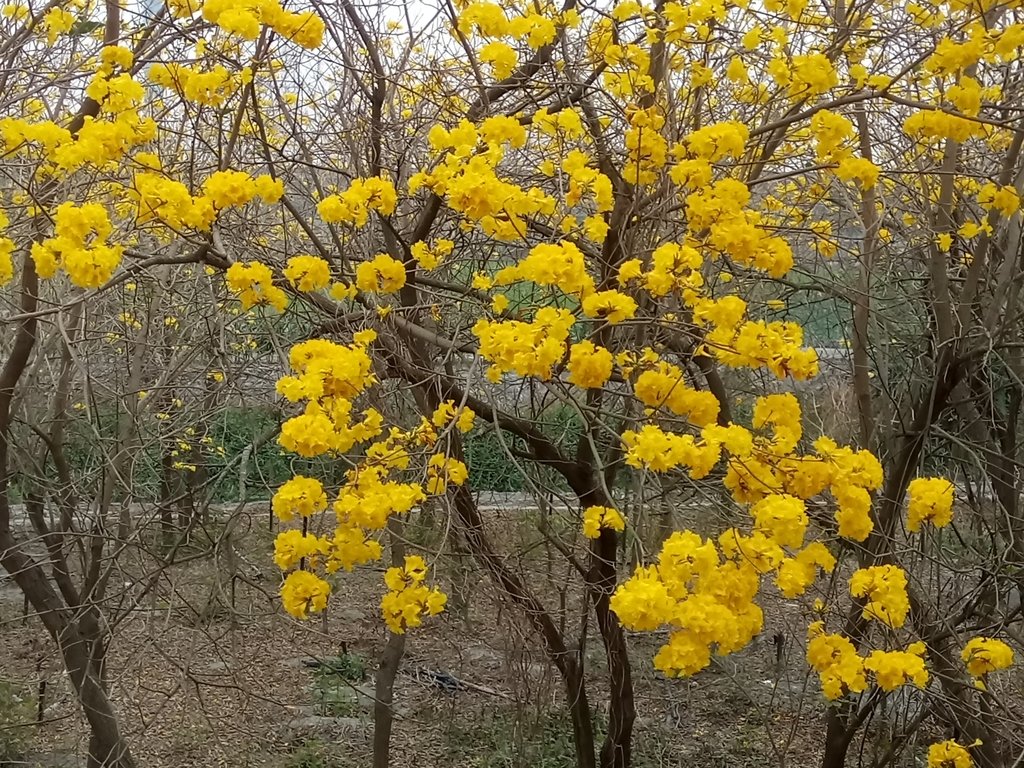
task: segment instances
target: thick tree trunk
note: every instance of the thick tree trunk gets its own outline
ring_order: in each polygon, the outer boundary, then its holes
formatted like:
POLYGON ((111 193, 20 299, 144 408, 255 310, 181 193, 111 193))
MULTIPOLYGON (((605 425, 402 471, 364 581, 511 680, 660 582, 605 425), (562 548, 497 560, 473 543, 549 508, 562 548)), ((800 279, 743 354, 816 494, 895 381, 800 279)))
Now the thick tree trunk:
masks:
MULTIPOLYGON (((76 619, 54 591, 40 565, 24 552, 22 545, 16 541, 10 531, 0 530, 0 565, 13 577, 58 647, 83 712, 90 727, 89 766, 108 768, 135 768, 135 763, 127 743, 121 734, 116 713, 107 693, 102 674, 103 654, 93 650, 98 638, 89 638, 83 630, 80 619, 76 619)), ((6 506, 5 498, 0 503, 6 506)))
POLYGON ((622 626, 610 608, 610 599, 616 584, 616 570, 615 565, 618 537, 615 531, 604 528, 592 547, 591 568, 588 581, 600 632, 604 644, 609 670, 609 717, 608 730, 600 751, 600 768, 629 768, 631 761, 632 730, 635 719, 635 704, 628 651, 622 626))

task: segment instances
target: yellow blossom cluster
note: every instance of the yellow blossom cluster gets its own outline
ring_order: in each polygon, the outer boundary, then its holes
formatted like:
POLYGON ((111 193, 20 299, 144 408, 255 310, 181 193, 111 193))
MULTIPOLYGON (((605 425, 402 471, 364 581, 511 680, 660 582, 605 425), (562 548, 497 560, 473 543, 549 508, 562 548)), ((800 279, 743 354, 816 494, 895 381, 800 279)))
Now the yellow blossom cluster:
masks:
POLYGON ((845 145, 853 134, 853 123, 845 117, 829 110, 824 109, 815 113, 810 122, 810 130, 814 140, 817 159, 823 161, 838 161, 850 156, 850 151, 845 145))
POLYGON ((329 546, 329 541, 318 536, 304 533, 300 530, 291 529, 280 532, 275 539, 274 562, 283 571, 289 570, 308 558, 314 563, 317 556, 326 554, 329 546))
POLYGON ((43 17, 43 27, 46 31, 48 44, 53 45, 59 36, 63 35, 71 31, 75 22, 75 18, 74 14, 64 8, 54 7, 47 11, 43 17))
MULTIPOLYGON (((728 454, 727 469, 723 482, 738 503, 751 504, 773 494, 786 494, 806 501, 829 489, 838 504, 835 514, 839 535, 862 542, 872 531, 870 492, 880 487, 883 479, 881 466, 871 453, 838 446, 829 438, 820 438, 814 442, 815 454, 799 455, 793 454, 802 433, 800 408, 795 396, 788 394, 760 397, 754 405, 754 430, 771 426, 771 438, 762 436, 737 424, 723 427, 713 423, 716 412, 705 397, 706 408, 691 411, 690 421, 701 428, 699 436, 669 433, 653 423, 623 434, 626 465, 663 473, 684 466, 695 480, 704 477, 720 462, 723 450, 728 454)), ((641 389, 645 396, 653 398, 668 390, 667 399, 672 397, 671 376, 666 382, 658 377, 661 386, 641 389)))
MULTIPOLYGON (((275 561, 282 570, 303 566, 287 574, 281 591, 284 608, 297 617, 324 609, 331 586, 314 572, 321 568, 328 574, 378 560, 383 552, 377 537, 394 515, 406 515, 431 494, 443 493, 449 483, 460 485, 468 479, 468 470, 462 462, 435 451, 426 461, 427 484, 395 480, 391 474, 409 469, 414 448, 432 448, 438 440, 437 430, 451 423, 466 431, 472 428, 474 413, 447 400, 411 431, 392 427, 384 437, 366 447, 363 461, 348 471, 331 507, 335 518, 334 535, 325 536, 284 529, 275 540, 275 561)), ((364 411, 362 421, 353 424, 354 401, 376 382, 368 349, 377 335, 368 330, 357 333, 349 346, 318 338, 294 345, 288 357, 293 374, 280 378, 277 391, 292 402, 307 400, 304 412, 284 422, 279 440, 283 448, 307 457, 349 451, 356 445, 373 439, 385 432, 382 417, 372 407, 364 411)), ((423 616, 441 612, 446 598, 439 590, 423 586, 427 567, 420 557, 411 556, 403 568, 389 570, 385 578, 389 590, 382 599, 382 610, 391 630, 397 632, 420 625, 423 616)), ((277 489, 271 506, 282 523, 299 516, 306 519, 327 510, 327 493, 317 480, 297 475, 277 489)))
POLYGON ((772 277, 783 277, 793 267, 793 254, 786 241, 763 227, 762 215, 747 208, 751 195, 749 188, 738 179, 726 178, 690 192, 686 197, 687 226, 695 237, 702 237, 703 243, 717 253, 726 255, 743 265, 767 272, 772 277))
POLYGON ((365 344, 359 341, 347 347, 320 338, 294 345, 290 353, 290 365, 297 375, 281 377, 277 385, 278 392, 291 401, 308 400, 303 413, 288 420, 283 424, 279 441, 285 449, 307 457, 347 451, 354 445, 372 438, 381 432, 383 424, 381 415, 372 408, 365 411, 361 421, 353 421, 353 399, 374 381, 370 368, 371 364, 365 344))
POLYGON ((385 623, 394 634, 402 634, 408 629, 420 626, 424 615, 434 616, 442 612, 446 602, 446 595, 436 588, 427 587, 424 583, 427 573, 427 565, 420 556, 406 556, 404 566, 389 568, 385 575, 385 583, 389 591, 382 597, 381 610, 385 623))
POLYGON ((441 495, 445 493, 449 483, 456 485, 463 485, 468 478, 468 470, 464 463, 457 459, 448 457, 443 454, 439 453, 431 456, 427 463, 427 478, 425 486, 426 492, 431 495, 441 495))
POLYGON ((527 256, 514 265, 503 268, 493 278, 494 285, 501 286, 508 285, 518 281, 529 281, 541 286, 554 286, 566 293, 585 298, 591 295, 595 290, 593 278, 588 274, 584 255, 576 245, 570 242, 563 241, 557 244, 540 244, 531 249, 527 256))
POLYGON ((838 75, 830 59, 824 54, 817 52, 793 56, 788 63, 781 59, 773 59, 768 68, 769 73, 779 85, 788 87, 791 98, 813 98, 826 92, 838 84, 838 75))
POLYGON ((628 182, 635 186, 653 184, 659 177, 660 171, 667 164, 668 150, 668 143, 660 131, 664 125, 664 117, 656 106, 645 109, 633 109, 628 116, 629 126, 625 132, 625 143, 627 154, 624 164, 624 174, 628 182))
MULTIPOLYGON (((586 153, 581 150, 574 149, 566 153, 561 165, 562 170, 567 174, 569 181, 565 194, 565 204, 570 207, 579 206, 586 197, 591 202, 595 211, 599 213, 611 210, 614 202, 613 187, 610 179, 603 173, 595 168, 593 159, 586 153)), ((576 113, 564 110, 559 115, 557 124, 560 128, 564 124, 563 115, 576 113)), ((546 119, 546 112, 540 119, 546 119)), ((534 121, 539 118, 535 114, 534 121)))
MULTIPOLYGON (((74 138, 69 130, 50 121, 32 122, 24 119, 7 117, 0 120, 0 143, 5 151, 15 155, 29 154, 34 148, 40 150, 44 162, 42 168, 45 174, 68 173, 87 167, 114 169, 129 151, 154 139, 158 130, 152 118, 142 117, 132 108, 115 113, 104 112, 97 118, 87 118, 74 138)), ((118 83, 126 86, 126 80, 120 79, 118 83)), ((123 101, 110 102, 123 106, 123 101)))
POLYGON ((289 351, 289 364, 296 375, 282 377, 277 384, 278 392, 293 402, 305 399, 320 401, 328 399, 353 399, 375 382, 368 347, 376 338, 374 331, 365 331, 355 335, 352 345, 343 345, 324 339, 314 339, 297 344, 289 351))
POLYGON ((231 169, 216 171, 204 181, 201 195, 193 196, 185 185, 162 172, 156 159, 147 157, 147 170, 135 174, 129 196, 133 199, 137 208, 137 222, 159 221, 175 231, 188 227, 207 232, 220 212, 229 208, 244 206, 257 197, 268 203, 277 203, 284 191, 283 182, 266 174, 254 178, 245 172, 231 169))
POLYGON ((405 285, 407 277, 405 264, 386 254, 377 254, 373 259, 362 262, 356 267, 355 286, 360 291, 376 293, 394 293, 400 290, 405 285))
POLYGON ((871 652, 865 661, 865 669, 873 673, 880 688, 885 691, 892 691, 910 682, 919 688, 926 688, 930 676, 925 665, 925 644, 919 641, 909 645, 905 651, 886 651, 876 650, 871 652))
POLYGON ((287 575, 280 592, 283 606, 288 613, 297 618, 304 619, 309 611, 315 613, 322 611, 326 608, 331 589, 328 583, 314 574, 304 570, 295 570, 287 575))
POLYGON ((144 95, 143 86, 133 79, 129 72, 123 72, 116 74, 101 70, 86 88, 86 94, 100 105, 100 110, 105 113, 117 114, 129 111, 138 106, 144 95))
POLYGON ((797 380, 811 379, 818 374, 818 358, 815 349, 803 347, 803 327, 796 323, 746 319, 747 303, 736 295, 726 295, 716 299, 706 297, 700 291, 703 279, 699 271, 702 261, 697 249, 684 245, 669 244, 659 247, 652 255, 652 268, 645 273, 640 259, 630 259, 620 266, 618 280, 620 285, 627 286, 636 281, 642 281, 650 295, 656 298, 678 291, 692 312, 693 320, 705 330, 702 349, 730 367, 759 369, 766 368, 779 378, 791 377, 797 380))
POLYGON ((216 218, 216 211, 208 197, 201 196, 193 197, 186 186, 180 182, 169 178, 161 173, 147 171, 135 174, 132 191, 137 207, 136 220, 140 225, 150 221, 159 221, 175 231, 179 231, 187 227, 202 231, 208 231, 216 218))
POLYGON ((273 271, 266 265, 258 261, 236 262, 229 267, 225 274, 225 283, 238 297, 244 311, 255 306, 265 304, 283 312, 287 306, 288 300, 284 291, 273 284, 273 271))
POLYGON ((295 289, 305 292, 312 292, 320 290, 328 286, 331 280, 330 266, 327 261, 319 257, 308 255, 298 255, 288 259, 287 265, 283 271, 284 276, 295 289))
MULTIPOLYGON (((389 479, 390 470, 403 468, 376 459, 371 455, 366 465, 350 471, 346 485, 342 487, 333 508, 340 529, 365 529, 373 531, 383 530, 391 516, 406 514, 426 498, 421 486, 414 483, 403 483, 389 479)), ((346 565, 348 571, 352 566, 346 565)))
POLYGON ((859 655, 853 643, 843 635, 826 633, 822 621, 811 623, 808 634, 807 659, 812 668, 818 672, 824 695, 830 700, 835 700, 848 693, 859 693, 867 689, 869 682, 867 673, 872 673, 877 684, 883 691, 890 692, 910 683, 919 688, 927 687, 929 675, 925 662, 925 645, 921 642, 914 642, 904 650, 888 651, 874 650, 865 658, 859 655))
POLYGON ((555 23, 548 14, 529 12, 509 18, 505 10, 501 5, 485 0, 479 0, 465 5, 458 16, 457 28, 464 35, 478 34, 488 38, 506 37, 523 41, 532 48, 540 48, 550 43, 555 39, 556 31, 555 23))
MULTIPOLYGON (((6 284, 13 278, 14 270, 12 255, 15 248, 15 244, 13 240, 6 236, 0 235, 0 287, 6 284)), ((9 226, 9 220, 6 214, 0 209, 0 230, 9 226)))
POLYGON ((553 368, 565 355, 566 339, 575 320, 568 310, 543 307, 536 312, 532 322, 510 321, 492 321, 482 318, 473 326, 472 331, 479 341, 479 355, 492 364, 487 372, 489 380, 497 382, 504 373, 513 372, 521 376, 532 376, 542 380, 551 378, 553 368))
POLYGON ((326 493, 318 480, 300 475, 296 475, 278 488, 272 499, 272 510, 275 516, 283 522, 290 521, 294 516, 309 517, 324 511, 327 507, 328 501, 326 493))
POLYGON ((443 429, 453 422, 461 433, 467 433, 472 430, 476 416, 475 412, 467 407, 459 408, 452 399, 441 403, 432 414, 430 421, 433 426, 439 429, 443 429))
POLYGON ((711 427, 704 428, 702 440, 691 436, 666 432, 654 424, 646 424, 638 430, 627 430, 622 437, 626 450, 625 461, 628 466, 647 469, 657 472, 665 472, 685 466, 693 479, 700 479, 708 475, 720 460, 722 447, 717 430, 711 427))
POLYGON ((690 423, 698 427, 703 427, 716 422, 719 412, 719 401, 710 391, 693 389, 685 383, 683 371, 678 367, 664 361, 659 361, 653 366, 639 373, 633 383, 634 393, 639 400, 651 409, 665 407, 677 415, 687 418, 690 423))
POLYGON ((910 532, 920 531, 922 523, 929 522, 939 529, 951 523, 953 512, 954 488, 951 482, 944 478, 916 478, 908 484, 907 492, 909 496, 907 526, 910 532))
POLYGON ((368 410, 360 422, 352 423, 350 402, 332 398, 325 406, 312 400, 301 415, 289 419, 282 427, 279 441, 284 448, 305 457, 311 457, 330 452, 343 452, 357 443, 373 437, 381 427, 380 415, 373 409, 368 410))
POLYGON ((727 157, 738 160, 744 153, 749 136, 749 130, 745 124, 735 121, 727 121, 709 125, 690 133, 685 140, 688 151, 691 156, 710 162, 717 162, 727 157))
POLYGON ((450 240, 439 238, 431 245, 421 241, 411 245, 411 253, 420 268, 427 270, 437 269, 452 252, 454 248, 454 242, 450 240))
POLYGON ((858 693, 864 691, 868 685, 863 660, 858 654, 852 642, 843 635, 825 633, 823 622, 819 621, 811 624, 808 630, 807 659, 811 667, 818 673, 824 695, 830 700, 838 699, 847 692, 858 693))
POLYGON ((601 319, 611 325, 615 325, 632 318, 637 310, 637 303, 632 297, 615 290, 604 290, 590 294, 582 301, 581 308, 584 315, 593 319, 601 319))
POLYGON ((975 637, 968 641, 961 653, 961 658, 970 674, 975 677, 981 677, 991 672, 1007 668, 1013 663, 1014 655, 1012 648, 999 639, 983 637, 975 637))
POLYGON ((255 178, 243 171, 227 169, 214 172, 203 182, 203 193, 216 210, 244 206, 258 196, 268 203, 278 202, 284 191, 283 183, 266 174, 255 178))
POLYGON ((613 374, 614 360, 612 353, 604 347, 595 345, 592 341, 585 340, 572 345, 567 366, 569 373, 566 381, 582 388, 598 388, 603 386, 613 374))
POLYGON ((691 299, 697 296, 696 292, 703 284, 703 279, 699 271, 703 261, 699 252, 691 246, 672 243, 666 243, 655 249, 651 255, 650 268, 644 272, 642 260, 638 259, 628 260, 619 266, 618 279, 620 286, 625 286, 635 280, 641 281, 647 292, 654 298, 659 298, 678 291, 684 298, 691 299))
POLYGON ((212 107, 222 107, 238 90, 243 83, 243 78, 232 73, 219 63, 205 70, 174 62, 165 64, 161 63, 152 65, 149 70, 149 76, 153 83, 167 89, 173 90, 188 101, 212 107))
POLYGON ((478 54, 481 61, 491 65, 491 74, 497 80, 503 80, 511 75, 518 63, 518 55, 513 47, 500 41, 492 41, 482 46, 478 54))
POLYGON ((928 768, 973 768, 974 763, 968 750, 954 740, 946 740, 929 746, 927 757, 928 768))
POLYGON ((828 574, 832 573, 836 565, 835 557, 822 542, 811 542, 794 556, 783 558, 776 575, 776 584, 783 596, 793 598, 803 595, 818 577, 820 571, 828 574))
POLYGON ((554 198, 536 187, 525 189, 498 176, 497 167, 503 155, 501 146, 490 145, 485 151, 473 154, 478 140, 476 129, 469 123, 470 130, 456 130, 449 134, 448 142, 459 141, 445 155, 442 161, 430 172, 420 171, 409 179, 409 190, 413 195, 421 188, 426 188, 445 199, 449 207, 463 216, 471 224, 478 224, 484 233, 497 239, 509 241, 521 240, 527 233, 527 217, 553 214, 556 206, 554 198))
POLYGON ((344 223, 359 227, 366 226, 371 210, 383 215, 389 215, 394 212, 397 202, 397 194, 391 181, 383 177, 355 178, 345 191, 325 197, 317 206, 318 214, 327 223, 344 223))
POLYGON ((909 136, 930 143, 945 139, 951 139, 962 142, 974 137, 984 136, 984 127, 981 123, 940 110, 921 110, 911 114, 903 121, 903 129, 909 136))
POLYGON ((592 539, 599 539, 602 528, 618 532, 625 531, 625 519, 619 511, 612 507, 598 506, 589 506, 583 512, 583 533, 585 537, 592 539))
POLYGON ((59 269, 63 269, 73 284, 83 288, 99 288, 107 282, 121 261, 123 252, 122 246, 108 244, 107 239, 113 230, 106 208, 98 203, 86 203, 78 206, 72 202, 66 202, 59 205, 54 214, 54 236, 33 244, 31 253, 39 276, 45 279, 54 277, 59 269))
POLYGON ((864 600, 862 613, 865 618, 879 621, 889 627, 897 629, 903 626, 910 607, 908 598, 906 573, 900 568, 893 565, 886 564, 858 569, 851 577, 849 583, 851 596, 864 600))
POLYGON ((1014 186, 1000 186, 988 181, 980 190, 978 194, 978 201, 982 208, 991 211, 997 211, 1005 217, 1010 217, 1019 211, 1021 206, 1021 199, 1014 186))
MULTIPOLYGON (((312 49, 320 47, 325 29, 324 23, 316 13, 311 11, 297 13, 286 11, 277 0, 205 0, 202 4, 203 18, 217 25, 226 32, 236 35, 246 40, 256 40, 263 25, 269 26, 282 36, 305 48, 312 49)), ((188 10, 191 6, 183 5, 179 0, 178 9, 188 10)))
POLYGON ((665 542, 655 565, 639 567, 628 581, 619 586, 611 599, 611 606, 625 627, 641 631, 652 631, 665 626, 671 630, 668 640, 655 657, 655 666, 668 676, 692 675, 709 665, 712 649, 722 656, 743 648, 762 629, 763 613, 754 600, 759 588, 759 575, 756 568, 739 549, 729 546, 726 534, 720 546, 689 531, 673 533, 665 542))

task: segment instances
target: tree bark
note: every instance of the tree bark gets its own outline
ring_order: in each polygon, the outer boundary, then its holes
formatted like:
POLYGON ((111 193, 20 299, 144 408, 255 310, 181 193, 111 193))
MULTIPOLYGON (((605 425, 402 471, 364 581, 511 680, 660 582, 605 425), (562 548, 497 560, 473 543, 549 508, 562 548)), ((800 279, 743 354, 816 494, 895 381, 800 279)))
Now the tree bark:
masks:
MULTIPOLYGON (((405 650, 406 635, 388 632, 388 639, 380 659, 375 681, 373 753, 373 768, 389 768, 391 737, 394 718, 393 701, 394 685, 405 650)), ((400 567, 404 566, 405 546, 400 534, 402 526, 400 521, 393 517, 388 522, 388 530, 392 567, 400 567)))

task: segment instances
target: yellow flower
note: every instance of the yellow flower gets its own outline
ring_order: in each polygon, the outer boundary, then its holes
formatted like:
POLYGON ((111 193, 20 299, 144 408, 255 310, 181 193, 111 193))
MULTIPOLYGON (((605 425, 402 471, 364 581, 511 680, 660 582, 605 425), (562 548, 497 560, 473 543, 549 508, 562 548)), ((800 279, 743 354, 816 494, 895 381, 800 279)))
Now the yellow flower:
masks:
POLYGON ((284 185, 282 180, 274 178, 268 174, 264 174, 257 177, 254 181, 255 193, 266 203, 275 203, 279 201, 284 193, 284 185))
POLYGON ((951 523, 953 512, 954 490, 953 484, 945 478, 916 478, 908 484, 908 530, 915 532, 919 531, 923 522, 930 522, 938 529, 951 523))
POLYGON ((385 215, 393 214, 397 204, 397 196, 392 182, 384 177, 355 178, 346 190, 338 195, 332 195, 322 200, 317 207, 319 215, 328 223, 346 223, 360 228, 367 223, 370 210, 385 215))
POLYGON ((289 259, 283 273, 293 287, 301 291, 308 292, 316 291, 326 287, 330 282, 330 266, 327 261, 319 257, 308 255, 299 255, 289 259))
POLYGON ((987 210, 996 210, 1006 217, 1011 216, 1019 210, 1021 205, 1020 197, 1013 186, 999 186, 989 181, 980 190, 978 196, 979 204, 987 210))
POLYGON ((331 298, 338 302, 354 299, 358 292, 358 288, 354 284, 350 284, 339 282, 331 284, 330 293, 331 298))
POLYGON ((317 536, 306 534, 299 530, 292 529, 280 532, 275 539, 275 546, 274 561, 282 571, 287 570, 295 566, 302 560, 323 552, 323 543, 317 536))
POLYGON ((491 303, 491 309, 494 314, 503 314, 508 309, 509 301, 506 294, 497 294, 493 296, 491 303))
POLYGON ((783 595, 788 598, 793 598, 802 595, 813 582, 817 576, 818 568, 829 574, 834 570, 836 563, 835 558, 822 542, 812 542, 794 557, 784 559, 779 568, 776 577, 776 583, 783 595))
POLYGON ((863 598, 865 602, 862 613, 864 618, 877 620, 894 629, 902 628, 909 610, 909 600, 906 589, 907 581, 905 572, 899 567, 889 564, 858 569, 851 577, 849 583, 851 596, 858 598, 863 598))
POLYGON ((203 186, 204 196, 208 198, 216 209, 241 206, 251 201, 256 194, 256 185, 253 179, 245 172, 232 170, 216 171, 205 181, 203 186))
POLYGON ((975 677, 980 677, 991 672, 1007 668, 1012 665, 1014 657, 1013 649, 1004 642, 997 639, 982 637, 975 637, 968 641, 961 653, 961 658, 965 664, 969 673, 975 677))
POLYGON ((481 61, 491 64, 493 77, 498 80, 503 80, 511 75, 518 63, 518 57, 514 49, 506 44, 498 41, 492 41, 481 48, 478 55, 481 61))
POLYGON ((762 532, 784 547, 798 548, 802 546, 809 519, 806 515, 804 501, 784 494, 772 494, 758 501, 750 509, 755 521, 755 530, 762 532))
POLYGON ((550 378, 554 365, 562 360, 565 350, 565 340, 575 319, 568 310, 542 306, 531 323, 516 321, 492 321, 482 318, 473 326, 472 332, 480 341, 479 354, 492 364, 487 375, 499 378, 502 373, 513 371, 521 376, 534 376, 544 380, 550 378))
POLYGON ((237 262, 231 265, 225 274, 226 285, 238 296, 244 311, 256 305, 267 304, 282 312, 289 302, 283 290, 273 284, 273 274, 269 267, 257 261, 247 262, 237 262))
POLYGON ((607 290, 591 294, 582 301, 582 311, 588 317, 605 319, 611 326, 633 317, 637 308, 636 301, 629 296, 614 290, 607 290))
POLYGON ((611 598, 611 607, 623 625, 630 629, 638 631, 653 631, 668 623, 675 609, 676 601, 672 598, 654 566, 638 568, 632 577, 618 588, 611 598))
POLYGON ((521 280, 529 281, 542 286, 554 286, 566 293, 587 296, 594 292, 594 282, 586 269, 586 260, 583 254, 574 243, 563 241, 557 244, 543 244, 533 247, 528 255, 516 265, 502 269, 495 276, 494 285, 508 285, 521 280))
POLYGON ((849 692, 858 693, 868 688, 863 659, 858 655, 854 646, 850 640, 840 635, 825 633, 822 621, 812 623, 808 630, 807 661, 819 674, 824 695, 830 700, 835 700, 849 692))
POLYGON ((272 500, 272 510, 275 516, 282 521, 289 521, 296 515, 307 517, 325 511, 328 502, 327 496, 320 482, 312 478, 297 475, 278 488, 272 500))
POLYGON ((414 555, 405 557, 404 567, 390 567, 385 574, 385 583, 389 590, 381 599, 381 612, 387 626, 394 634, 403 634, 407 629, 421 626, 423 616, 433 616, 442 612, 446 603, 446 595, 436 588, 429 588, 424 584, 427 574, 427 565, 421 557, 414 555))
POLYGON ((404 265, 399 261, 386 254, 379 254, 370 261, 362 262, 357 266, 355 284, 358 289, 366 292, 393 293, 398 291, 406 284, 406 270, 404 265))
POLYGON ((974 763, 967 749, 953 740, 946 740, 929 746, 927 758, 928 768, 973 768, 974 763))
POLYGON ((849 157, 842 160, 837 167, 835 171, 837 177, 845 181, 856 180, 863 190, 870 189, 876 185, 879 174, 879 168, 872 162, 864 158, 849 157))
POLYGON ((710 162, 717 162, 727 157, 737 159, 742 156, 749 137, 749 130, 745 124, 735 121, 730 121, 708 125, 689 134, 686 138, 687 145, 692 155, 710 162))
POLYGON ((297 619, 305 619, 308 612, 316 613, 325 609, 331 589, 327 582, 313 574, 303 570, 297 570, 288 574, 281 588, 282 603, 286 611, 297 619))
POLYGON ((610 377, 613 369, 613 357, 610 351, 585 340, 572 345, 568 365, 569 374, 568 382, 583 388, 598 388, 604 385, 610 377))
POLYGON ((921 642, 915 642, 904 651, 872 651, 864 663, 865 669, 873 673, 880 688, 885 691, 892 691, 911 681, 917 688, 926 688, 929 675, 924 663, 925 645, 921 642))
POLYGON ((602 506, 591 506, 583 511, 583 532, 586 537, 592 539, 599 539, 601 528, 621 532, 625 530, 625 519, 616 509, 602 506))

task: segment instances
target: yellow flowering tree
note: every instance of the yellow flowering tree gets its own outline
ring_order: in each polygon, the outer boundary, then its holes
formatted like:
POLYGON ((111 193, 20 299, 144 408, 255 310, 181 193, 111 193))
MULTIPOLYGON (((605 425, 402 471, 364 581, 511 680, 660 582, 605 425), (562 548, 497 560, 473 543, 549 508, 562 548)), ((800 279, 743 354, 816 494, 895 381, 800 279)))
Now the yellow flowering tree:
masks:
MULTIPOLYGON (((329 609, 347 572, 387 558, 379 606, 389 636, 377 680, 376 765, 387 766, 392 688, 407 634, 446 609, 441 552, 408 552, 401 525, 413 512, 446 517, 477 563, 529 625, 562 679, 579 766, 628 767, 637 708, 627 633, 661 632, 653 666, 668 677, 696 676, 721 656, 743 652, 762 631, 767 601, 790 601, 806 622, 806 660, 827 702, 823 764, 840 767, 863 724, 905 685, 944 702, 931 716, 945 731, 970 738, 931 745, 929 764, 1001 766, 1012 738, 989 713, 999 695, 986 680, 1012 663, 1003 598, 1018 586, 1024 555, 1017 474, 1021 384, 1019 293, 1021 132, 1015 110, 1024 26, 1013 3, 836 4, 726 2, 581 4, 456 2, 414 19, 350 4, 288 8, 274 0, 171 0, 158 13, 127 22, 115 0, 104 5, 5 6, 3 28, 12 58, 0 131, 7 187, 0 194, 0 280, 9 286, 13 335, 0 377, 0 557, 59 644, 92 730, 96 764, 133 766, 104 684, 101 608, 86 610, 56 538, 39 561, 11 523, 14 430, 32 361, 45 359, 39 318, 58 327, 83 305, 105 312, 120 285, 167 286, 169 270, 196 287, 182 311, 266 327, 285 364, 274 394, 287 415, 276 438, 283 451, 336 466, 333 478, 295 474, 273 494, 281 605, 298 620, 329 609), (571 566, 585 628, 574 638, 547 595, 509 564, 474 496, 465 441, 474 428, 493 430, 532 495, 564 497, 563 528, 542 531, 571 566), (824 340, 815 306, 827 299, 840 315, 855 426, 842 435, 811 423, 824 340), (951 595, 943 577, 960 565, 947 545, 977 484, 991 490, 998 521, 964 555, 985 577, 951 595), (730 522, 649 533, 651 503, 681 486, 699 490, 730 522), (587 631, 596 631, 604 648, 607 702, 592 702, 595 674, 585 652, 587 631), (546 427, 556 407, 573 416, 573 437, 546 427), (102 38, 82 37, 75 20, 102 18, 102 38)), ((100 483, 96 540, 115 551, 131 537, 131 520, 109 527, 112 488, 100 483)), ((54 435, 46 435, 39 465, 66 476, 54 435)), ((74 506, 59 484, 39 482, 38 497, 74 506)), ((152 317, 138 327, 136 371, 144 363, 152 317)), ((106 474, 116 478, 132 447, 126 436, 106 474)), ((212 356, 205 378, 213 395, 225 375, 212 356)), ((975 508, 961 526, 975 531, 987 518, 975 508)), ((69 361, 79 347, 61 333, 69 361)), ((244 360, 245 345, 219 355, 244 360)))

